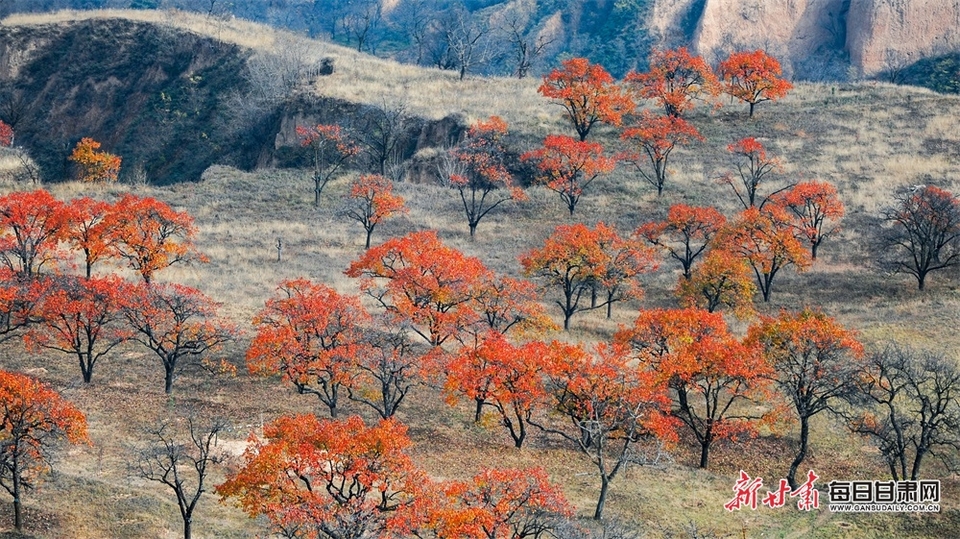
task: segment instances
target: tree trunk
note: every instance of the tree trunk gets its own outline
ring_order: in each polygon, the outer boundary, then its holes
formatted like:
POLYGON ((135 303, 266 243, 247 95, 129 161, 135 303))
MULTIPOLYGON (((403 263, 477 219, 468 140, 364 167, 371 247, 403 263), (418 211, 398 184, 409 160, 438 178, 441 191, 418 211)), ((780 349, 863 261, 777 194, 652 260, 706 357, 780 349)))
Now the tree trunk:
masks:
POLYGON ((602 519, 602 514, 606 499, 609 486, 609 478, 605 474, 601 474, 601 489, 593 519, 598 521, 602 519))
POLYGON ((476 398, 475 401, 476 405, 475 410, 475 417, 474 419, 475 423, 480 423, 482 415, 482 408, 484 404, 485 400, 480 398, 476 398))
POLYGON ((191 539, 191 533, 192 519, 189 517, 183 519, 183 535, 184 539, 191 539))
POLYGON ((750 102, 749 105, 749 118, 753 118, 754 114, 755 103, 754 102, 750 102))
POLYGON ((699 468, 706 469, 708 464, 709 450, 711 443, 710 437, 705 437, 701 442, 701 452, 700 457, 699 468))
POLYGON ((171 394, 173 385, 174 377, 174 368, 171 366, 165 368, 165 394, 171 394))
POLYGON ((20 472, 16 457, 14 457, 12 477, 13 483, 13 498, 15 529, 17 533, 22 533, 23 529, 22 509, 22 505, 20 497, 21 493, 21 487, 20 472))
POLYGON ((475 231, 478 223, 474 223, 472 222, 470 223, 469 224, 469 231, 471 239, 473 239, 475 235, 475 231))
POLYGON ((371 238, 373 230, 373 227, 369 227, 371 228, 367 228, 366 233, 365 249, 369 250, 371 242, 371 238))
POLYGON ((797 487, 795 479, 796 473, 799 467, 805 458, 809 435, 809 417, 805 417, 801 416, 800 421, 801 425, 800 440, 800 446, 797 454, 790 467, 787 478, 789 485, 794 491, 797 487))

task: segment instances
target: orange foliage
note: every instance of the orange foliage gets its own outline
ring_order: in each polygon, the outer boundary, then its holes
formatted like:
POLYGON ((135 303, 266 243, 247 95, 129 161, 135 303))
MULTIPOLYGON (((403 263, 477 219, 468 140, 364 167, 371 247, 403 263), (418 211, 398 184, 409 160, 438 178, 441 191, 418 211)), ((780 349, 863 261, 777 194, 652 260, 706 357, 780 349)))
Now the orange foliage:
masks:
POLYGON ((357 415, 341 421, 320 419, 313 415, 284 416, 263 427, 263 439, 253 437, 243 456, 240 468, 229 474, 227 480, 215 489, 222 499, 235 498, 239 506, 251 517, 265 516, 277 531, 312 529, 324 530, 318 537, 404 537, 426 524, 425 508, 430 486, 426 474, 416 467, 405 451, 410 445, 406 427, 393 420, 384 420, 368 428, 357 415))
POLYGON ((794 407, 800 422, 800 447, 787 476, 791 488, 796 488, 795 473, 805 458, 809 434, 809 418, 831 407, 834 401, 855 391, 864 350, 855 333, 846 329, 832 318, 819 311, 807 309, 794 313, 783 311, 776 318, 765 316, 748 330, 747 343, 761 347, 776 374, 775 380, 781 392, 794 407))
POLYGON ((7 268, 0 268, 0 343, 20 335, 20 331, 37 321, 40 312, 37 305, 46 294, 49 288, 50 280, 46 278, 37 278, 21 275, 7 268))
POLYGON ((388 218, 408 211, 404 198, 393 193, 393 183, 386 177, 374 174, 360 176, 351 183, 348 198, 348 204, 344 212, 346 216, 358 222, 364 227, 366 234, 365 248, 369 249, 372 232, 379 223, 388 218))
POLYGON ((599 64, 591 64, 586 58, 572 58, 562 62, 562 68, 555 69, 545 76, 537 91, 547 98, 557 100, 564 109, 581 141, 585 140, 594 124, 603 122, 619 126, 623 115, 631 113, 635 107, 631 99, 615 84, 612 76, 599 64))
POLYGON ((314 168, 313 180, 314 184, 314 204, 319 206, 319 198, 323 189, 347 160, 359 154, 362 149, 349 139, 339 125, 327 125, 322 124, 315 126, 295 126, 296 133, 303 147, 312 149, 313 153, 312 160, 314 168))
POLYGON ((204 263, 207 259, 195 250, 193 238, 196 232, 192 219, 186 212, 177 212, 165 203, 149 197, 142 198, 132 194, 125 194, 114 206, 104 219, 103 227, 109 231, 111 255, 127 261, 129 267, 138 273, 146 283, 150 283, 155 273, 174 264, 196 260, 204 263))
POLYGON ((521 448, 526 436, 528 423, 535 407, 545 399, 542 374, 547 367, 545 359, 547 347, 544 343, 535 341, 519 346, 511 344, 501 333, 491 330, 485 334, 475 347, 463 346, 446 366, 446 378, 445 389, 453 401, 456 394, 461 393, 476 402, 476 413, 475 420, 479 421, 483 405, 491 406, 498 414, 502 425, 507 428, 517 448, 521 448))
POLYGON ((664 107, 668 116, 680 116, 692 108, 696 99, 710 99, 717 96, 721 89, 719 81, 710 67, 701 57, 691 55, 686 46, 673 50, 655 49, 651 54, 649 71, 645 73, 630 72, 625 79, 630 84, 634 85, 639 96, 644 98, 656 100, 658 104, 664 107))
POLYGON ((693 263, 703 253, 713 238, 725 223, 726 219, 719 211, 712 207, 697 207, 684 204, 675 204, 669 208, 667 218, 663 221, 646 223, 637 229, 635 235, 641 237, 649 243, 664 250, 673 258, 682 264, 684 278, 690 278, 693 263))
POLYGON ((704 138, 693 125, 677 116, 656 116, 644 110, 633 127, 625 129, 621 134, 621 139, 631 144, 632 153, 624 158, 633 163, 645 181, 657 189, 658 197, 662 194, 667 175, 668 159, 675 146, 688 144, 695 139, 703 142, 704 138), (648 162, 653 168, 653 174, 648 173, 645 167, 640 164, 648 162))
POLYGON ((130 286, 121 278, 114 276, 99 278, 82 278, 65 276, 52 279, 49 290, 42 296, 36 308, 39 315, 39 324, 28 331, 24 338, 29 348, 43 348, 55 350, 74 356, 80 365, 83 381, 90 384, 95 364, 116 346, 130 337, 131 332, 121 324, 122 308, 131 293, 130 286))
POLYGON ((639 278, 640 274, 653 270, 656 266, 652 252, 636 240, 621 238, 614 229, 601 222, 592 229, 583 224, 559 225, 540 249, 535 249, 521 255, 520 259, 525 275, 540 277, 548 288, 560 288, 563 300, 556 302, 560 307, 564 317, 564 329, 569 329, 569 319, 577 312, 606 306, 608 318, 612 303, 626 299, 639 297, 642 293, 639 278), (590 306, 584 306, 581 302, 585 296, 590 296, 590 306), (605 294, 604 300, 598 304, 596 299, 599 294, 605 294))
POLYGON ((92 274, 92 268, 95 263, 111 255, 112 232, 108 227, 109 221, 108 216, 114 209, 111 204, 86 197, 71 200, 67 205, 68 216, 64 238, 70 245, 83 253, 86 277, 90 278, 92 274))
POLYGON ((513 178, 505 163, 507 151, 504 139, 507 134, 507 123, 497 116, 491 116, 489 120, 476 122, 469 129, 466 140, 461 145, 451 151, 451 156, 456 162, 445 180, 459 192, 468 222, 471 237, 474 236, 477 225, 482 218, 498 206, 508 201, 522 201, 527 199, 525 192, 513 183, 513 178))
POLYGON ((526 469, 483 469, 468 482, 452 482, 443 486, 447 502, 442 510, 436 512, 430 527, 438 539, 519 539, 544 537, 565 520, 573 516, 573 509, 565 499, 559 487, 551 484, 543 467, 526 469))
POLYGON ((0 198, 0 257, 4 266, 22 276, 29 277, 39 273, 44 266, 64 258, 63 253, 58 250, 58 243, 65 238, 67 227, 68 212, 65 205, 43 189, 29 192, 13 192, 0 198))
MULTIPOLYGON (((549 317, 540 302, 540 296, 534 284, 528 281, 500 276, 489 273, 481 284, 477 294, 473 299, 473 307, 481 319, 475 332, 483 333, 490 329, 505 334, 509 333, 521 336, 538 336, 558 328, 549 317)), ((467 328, 468 334, 472 328, 467 328)))
POLYGON ((718 249, 728 250, 736 256, 743 257, 753 270, 765 302, 769 302, 774 278, 780 270, 791 265, 799 272, 805 270, 811 263, 802 245, 794 234, 788 218, 782 209, 774 206, 767 211, 761 211, 755 207, 751 207, 741 212, 736 221, 728 224, 715 239, 718 249))
POLYGON ((829 183, 817 181, 800 182, 789 190, 770 198, 774 203, 790 211, 794 217, 793 225, 800 236, 807 240, 811 249, 811 258, 816 261, 818 248, 825 238, 836 233, 840 230, 838 221, 842 219, 844 212, 844 207, 837 194, 836 188, 829 183))
POLYGON ((14 139, 14 132, 11 126, 0 120, 0 146, 7 147, 12 146, 14 139))
POLYGON ((85 416, 81 411, 51 388, 37 380, 18 373, 0 371, 0 437, 3 441, 0 447, 0 484, 14 499, 14 520, 16 531, 22 531, 22 496, 25 489, 35 486, 39 475, 49 470, 50 451, 60 439, 75 444, 89 442, 85 416))
POLYGON ((559 194, 572 216, 576 206, 586 187, 600 175, 613 171, 616 165, 616 159, 603 156, 604 148, 598 143, 579 141, 570 137, 559 135, 549 135, 545 138, 543 148, 524 153, 521 157, 521 161, 534 161, 539 172, 535 180, 559 194))
MULTIPOLYGON (((743 158, 736 163, 740 182, 743 187, 743 193, 737 186, 732 174, 725 174, 718 182, 731 186, 744 208, 749 208, 757 205, 758 191, 761 182, 770 174, 781 170, 779 159, 767 155, 766 150, 762 144, 753 137, 747 137, 727 146, 727 151, 743 158)), ((762 208, 767 199, 758 204, 762 208)))
POLYGON ((279 373, 302 394, 313 394, 328 407, 332 418, 337 416, 340 389, 349 384, 357 358, 364 350, 363 329, 370 321, 369 315, 360 304, 359 298, 340 294, 330 287, 301 279, 281 281, 276 296, 267 300, 265 307, 253 320, 258 330, 246 354, 247 366, 251 373, 270 376, 279 373))
POLYGON ((689 278, 680 278, 676 292, 682 306, 703 308, 712 313, 723 307, 730 308, 737 317, 744 318, 751 316, 754 311, 753 297, 757 289, 750 275, 750 267, 743 257, 722 249, 713 249, 706 254, 701 264, 694 268, 689 278))
POLYGON ((698 309, 684 309, 676 310, 657 309, 641 311, 632 328, 620 329, 614 340, 631 348, 640 368, 655 377, 658 382, 672 388, 673 414, 689 428, 701 446, 700 468, 707 467, 710 446, 716 439, 734 438, 741 433, 755 433, 758 415, 744 414, 733 405, 741 401, 756 402, 765 395, 763 390, 772 371, 755 345, 746 347, 730 333, 721 314, 698 309))
POLYGON ((637 445, 644 441, 658 441, 672 443, 676 442, 676 422, 669 414, 669 399, 664 386, 648 371, 631 366, 627 348, 618 345, 598 347, 596 355, 588 352, 580 346, 553 342, 549 356, 550 365, 547 371, 547 389, 554 411, 566 418, 573 429, 547 428, 548 432, 555 433, 574 443, 591 461, 597 469, 601 482, 601 489, 594 515, 597 520, 601 518, 609 485, 637 451, 637 445))
POLYGON ((351 264, 346 273, 350 277, 361 278, 361 289, 380 303, 393 323, 406 323, 431 346, 438 346, 459 333, 464 327, 476 323, 478 316, 472 302, 490 273, 479 259, 466 256, 459 251, 443 244, 435 231, 422 231, 391 239, 367 251, 362 257, 351 264))
MULTIPOLYGON (((223 344, 235 338, 237 330, 216 316, 218 305, 198 290, 177 284, 156 284, 140 283, 132 289, 123 308, 123 313, 128 325, 133 331, 133 339, 152 351, 162 362, 164 369, 165 393, 171 393, 175 376, 186 366, 182 363, 191 358, 200 360, 208 352, 215 351, 223 344)), ((203 366, 210 364, 202 361, 198 365, 203 366)))
POLYGON ((121 163, 121 157, 102 151, 96 151, 101 147, 100 143, 88 137, 84 137, 77 144, 68 159, 78 164, 78 180, 89 183, 108 182, 113 182, 117 181, 121 163))
POLYGON ((793 87, 790 82, 781 78, 782 72, 779 62, 773 57, 758 49, 754 51, 735 52, 719 64, 718 72, 724 83, 726 93, 744 102, 749 104, 749 116, 752 118, 756 104, 765 101, 774 101, 784 97, 793 87))

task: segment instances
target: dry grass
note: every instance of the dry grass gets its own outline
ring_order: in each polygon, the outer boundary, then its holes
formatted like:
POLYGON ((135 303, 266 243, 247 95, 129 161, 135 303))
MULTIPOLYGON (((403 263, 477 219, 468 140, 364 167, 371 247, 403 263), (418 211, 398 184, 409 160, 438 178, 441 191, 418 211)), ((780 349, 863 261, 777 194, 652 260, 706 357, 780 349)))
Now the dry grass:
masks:
MULTIPOLYGON (((625 233, 647 220, 661 217, 672 203, 713 204, 732 215, 738 205, 731 192, 714 181, 732 165, 725 145, 744 136, 756 136, 784 161, 785 173, 772 184, 817 177, 836 183, 849 212, 842 235, 823 246, 821 259, 808 274, 783 273, 776 282, 772 304, 759 306, 765 312, 808 305, 821 306, 871 343, 892 339, 943 349, 953 356, 960 347, 960 332, 943 330, 960 324, 960 295, 955 274, 932 275, 929 289, 920 294, 908 278, 875 272, 864 245, 874 218, 901 184, 932 183, 956 190, 960 169, 960 133, 955 128, 960 99, 880 84, 836 87, 802 84, 782 103, 761 105, 751 122, 741 106, 694 113, 691 118, 708 140, 676 152, 664 197, 660 200, 626 167, 590 186, 574 219, 609 222, 625 233)), ((132 346, 103 361, 90 388, 79 387, 74 365, 59 356, 26 354, 10 348, 0 360, 5 368, 46 368, 44 377, 87 410, 94 446, 79 448, 62 460, 45 489, 26 498, 36 537, 175 537, 180 522, 168 492, 132 478, 126 468, 129 448, 147 425, 187 404, 228 416, 237 426, 234 442, 277 414, 319 410, 315 402, 271 380, 253 379, 242 372, 244 341, 224 352, 241 370, 239 377, 214 379, 195 373, 179 378, 172 400, 161 394, 161 371, 155 361, 132 346)), ((314 209, 307 172, 266 170, 249 173, 213 166, 200 182, 162 188, 65 184, 48 186, 61 199, 86 194, 109 199, 128 189, 159 198, 196 217, 199 247, 210 257, 210 264, 167 270, 160 277, 197 286, 223 304, 223 313, 244 328, 280 279, 304 276, 356 294, 356 284, 342 272, 362 251, 361 228, 337 217, 338 199, 344 194, 348 177, 328 185, 321 207, 314 209), (283 241, 282 262, 277 262, 276 239, 283 241)), ((772 482, 784 473, 789 448, 783 439, 765 437, 717 447, 709 472, 691 468, 696 456, 685 444, 673 451, 674 462, 655 468, 633 468, 613 484, 608 511, 636 524, 653 538, 692 522, 727 536, 826 537, 957 536, 958 482, 931 462, 931 473, 942 474, 947 512, 940 515, 909 516, 809 514, 788 509, 726 513, 721 505, 730 498, 734 475, 742 466, 772 482)), ((458 111, 472 117, 502 114, 528 142, 562 127, 558 109, 536 96, 535 81, 471 78, 461 83, 449 74, 373 59, 339 47, 313 42, 313 55, 337 57, 337 73, 318 82, 317 92, 374 104, 384 98, 407 100, 412 110, 434 118, 458 111)), ((598 484, 584 458, 555 441, 537 435, 522 452, 509 449, 503 431, 472 426, 467 409, 446 407, 435 391, 421 387, 399 416, 411 426, 415 458, 435 477, 467 477, 484 464, 545 465, 583 516, 591 512, 598 484)), ((518 254, 538 245, 557 224, 571 222, 555 194, 538 187, 530 190, 530 202, 507 206, 485 218, 471 241, 454 193, 439 186, 403 183, 396 190, 407 198, 411 213, 376 229, 374 242, 414 230, 439 229, 444 240, 504 274, 519 275, 518 254)), ((213 21, 194 15, 172 12, 108 11, 10 17, 3 24, 45 24, 90 17, 125 17, 180 26, 252 47, 270 49, 281 33, 237 21, 213 21)), ((824 475, 822 480, 885 477, 875 452, 824 416, 817 421, 809 465, 824 475)), ((648 279, 644 300, 615 307, 612 321, 595 312, 576 315, 571 332, 553 337, 588 342, 608 338, 619 324, 628 323, 639 306, 671 306, 678 271, 668 261, 648 279)), ((217 505, 212 496, 203 499, 195 530, 198 537, 246 537, 263 531, 233 508, 217 505)), ((613 145, 615 133, 600 129, 597 138, 613 145)), ((347 412, 371 415, 355 405, 346 406, 347 412)))

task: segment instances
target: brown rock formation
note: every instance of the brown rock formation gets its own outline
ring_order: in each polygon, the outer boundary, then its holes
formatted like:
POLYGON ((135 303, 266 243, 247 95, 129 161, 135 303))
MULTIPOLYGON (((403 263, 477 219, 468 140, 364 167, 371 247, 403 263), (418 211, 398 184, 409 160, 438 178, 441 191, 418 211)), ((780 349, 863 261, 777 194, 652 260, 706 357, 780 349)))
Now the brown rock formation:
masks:
POLYGON ((954 0, 851 0, 848 20, 846 48, 849 52, 852 65, 858 68, 863 75, 870 75, 891 68, 913 63, 921 58, 960 50, 960 1, 954 0))

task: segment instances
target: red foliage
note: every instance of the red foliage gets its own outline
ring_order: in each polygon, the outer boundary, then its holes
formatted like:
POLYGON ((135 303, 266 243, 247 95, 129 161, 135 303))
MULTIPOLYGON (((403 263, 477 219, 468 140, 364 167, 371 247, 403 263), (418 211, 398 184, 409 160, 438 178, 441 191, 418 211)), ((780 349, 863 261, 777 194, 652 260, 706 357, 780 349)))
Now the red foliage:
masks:
POLYGON ((551 484, 544 469, 538 467, 529 469, 483 469, 468 482, 453 482, 443 485, 447 503, 443 509, 436 512, 430 527, 438 539, 517 539, 545 537, 566 519, 573 515, 573 510, 564 497, 559 487, 551 484))
POLYGON ((526 200, 526 195, 522 189, 514 184, 512 175, 505 164, 507 149, 504 139, 507 134, 507 124, 500 117, 492 116, 489 120, 476 122, 469 129, 466 140, 458 147, 451 150, 450 156, 453 161, 443 173, 451 186, 458 190, 468 222, 471 237, 473 237, 477 226, 481 219, 504 202, 526 200))
POLYGON ((174 264, 197 260, 205 263, 206 258, 195 250, 193 239, 196 232, 192 219, 187 213, 174 211, 169 205, 152 198, 125 194, 114 206, 104 219, 102 226, 109 231, 109 251, 111 255, 127 261, 129 267, 138 273, 146 283, 150 283, 155 273, 174 264))
POLYGON ((12 146, 14 139, 15 134, 11 126, 0 120, 0 146, 7 147, 12 146))
POLYGON ((68 214, 66 206, 44 189, 30 192, 16 192, 0 197, 0 257, 5 267, 23 276, 29 277, 39 273, 44 266, 64 258, 63 253, 58 250, 58 243, 64 239, 67 230, 68 214))
POLYGON ((825 238, 836 233, 840 230, 839 223, 844 214, 844 207, 837 194, 836 188, 829 183, 817 181, 800 182, 789 190, 770 198, 774 203, 788 210, 793 214, 794 220, 793 224, 799 235, 807 240, 811 249, 811 258, 816 261, 818 248, 825 238))
MULTIPOLYGON (((781 170, 779 159, 767 155, 766 150, 762 144, 753 137, 747 137, 729 145, 726 150, 744 159, 738 160, 736 164, 740 182, 743 188, 742 192, 736 184, 732 174, 725 175, 718 181, 731 187, 744 207, 748 208, 756 206, 758 201, 758 190, 762 181, 770 174, 781 170)), ((765 199, 758 204, 762 208, 767 199, 765 199)))
POLYGON ((323 189, 347 160, 359 154, 362 149, 350 140, 339 125, 327 125, 322 124, 314 126, 296 126, 296 132, 303 147, 312 149, 313 153, 312 160, 314 168, 313 178, 314 184, 314 204, 319 206, 319 198, 323 189))
POLYGON ((425 474, 416 467, 405 451, 410 445, 406 427, 393 420, 385 420, 368 428, 357 415, 341 421, 319 419, 314 415, 284 416, 263 427, 264 440, 252 436, 251 444, 243 454, 241 466, 215 489, 222 498, 236 498, 239 506, 252 517, 265 516, 277 531, 293 534, 294 530, 317 529, 317 537, 404 537, 426 524, 425 507, 429 492, 429 482, 425 474))
POLYGON ((736 221, 728 224, 716 238, 717 248, 728 250, 736 256, 744 258, 753 270, 765 302, 769 302, 774 279, 780 270, 792 264, 798 271, 803 271, 811 264, 803 247, 794 234, 787 215, 780 208, 773 206, 767 212, 751 207, 741 212, 736 221))
POLYGON ((75 444, 88 442, 86 419, 81 411, 48 386, 30 377, 17 373, 0 371, 0 438, 4 439, 0 447, 0 484, 14 499, 14 526, 18 533, 23 530, 22 503, 23 491, 35 485, 39 475, 49 469, 49 451, 60 439, 75 444))
POLYGON ((350 277, 362 277, 361 289, 380 303, 394 324, 406 323, 431 346, 438 346, 459 333, 464 327, 476 323, 478 316, 472 302, 479 292, 479 288, 491 273, 478 258, 466 256, 459 251, 443 244, 435 231, 413 232, 401 238, 393 238, 367 251, 362 257, 351 264, 346 273, 350 277))
POLYGON ((520 259, 525 275, 540 277, 548 288, 559 288, 563 299, 557 302, 564 316, 564 329, 569 329, 569 319, 577 312, 606 306, 608 318, 613 303, 625 299, 639 297, 642 293, 639 278, 640 274, 653 270, 656 266, 652 251, 635 240, 623 239, 610 227, 601 222, 592 229, 583 224, 559 225, 540 249, 535 249, 521 255, 520 259), (590 296, 590 305, 585 307, 581 302, 586 296, 590 296), (605 296, 601 302, 597 303, 597 297, 600 293, 605 296))
POLYGON ((258 331, 245 356, 250 372, 265 375, 280 374, 302 394, 313 394, 328 407, 332 417, 336 417, 341 389, 349 384, 358 356, 364 352, 363 331, 371 319, 356 297, 341 295, 330 287, 303 279, 281 281, 276 296, 267 300, 265 308, 253 319, 258 331))
POLYGON ((687 48, 681 47, 674 50, 655 49, 651 55, 648 72, 644 73, 631 72, 625 77, 627 82, 634 85, 640 97, 656 100, 658 104, 664 107, 668 116, 680 116, 693 107, 695 99, 712 99, 720 93, 720 83, 711 68, 701 57, 691 55, 687 48))
POLYGON ((765 101, 774 101, 784 97, 793 86, 790 82, 781 78, 782 71, 779 62, 773 57, 758 49, 754 51, 735 52, 719 64, 718 72, 724 83, 726 93, 744 102, 749 104, 749 116, 752 118, 756 104, 765 101))
POLYGON ((640 368, 656 378, 657 382, 671 387, 673 402, 673 414, 691 430, 701 447, 700 468, 707 467, 710 446, 718 439, 734 438, 741 433, 755 433, 757 415, 743 414, 734 405, 740 401, 762 402, 766 381, 773 372, 756 347, 743 346, 729 331, 721 314, 698 309, 656 310, 641 311, 632 328, 622 329, 615 337, 615 341, 631 347, 640 368))
POLYGON ((108 228, 109 220, 108 216, 114 209, 111 204, 87 197, 71 200, 67 205, 68 216, 64 238, 70 245, 83 253, 86 277, 91 278, 93 265, 97 262, 111 255, 112 231, 108 228))
POLYGON ((649 243, 662 249, 681 264, 684 277, 689 278, 694 261, 702 254, 726 221, 723 215, 713 207, 696 207, 683 204, 675 204, 669 208, 667 218, 663 221, 647 223, 638 228, 635 234, 649 243))
POLYGON ((693 125, 677 116, 656 116, 645 110, 634 126, 626 129, 621 134, 621 139, 631 144, 632 153, 624 158, 633 163, 645 181, 657 189, 658 197, 662 194, 668 171, 668 158, 676 146, 688 144, 695 139, 703 142, 704 138, 693 125), (653 168, 653 174, 649 173, 641 162, 650 164, 653 168))
POLYGON ((556 100, 561 104, 579 137, 579 141, 584 141, 595 123, 603 122, 619 126, 623 115, 633 111, 634 105, 631 99, 615 84, 612 76, 599 64, 591 64, 586 58, 572 58, 562 62, 562 68, 551 71, 544 79, 537 91, 545 97, 556 100))
MULTIPOLYGON (((223 344, 235 338, 236 330, 224 321, 217 318, 216 313, 218 305, 198 290, 190 287, 174 284, 154 284, 140 283, 132 289, 122 310, 127 324, 133 331, 133 339, 152 351, 162 362, 164 369, 165 392, 171 394, 175 377, 185 366, 183 362, 192 358, 200 360, 208 352, 216 350, 223 344)), ((222 364, 216 368, 229 369, 228 365, 222 364)), ((201 362, 200 366, 211 365, 207 362, 201 362)))
POLYGON ((521 160, 534 162, 539 172, 536 180, 558 194, 566 205, 571 216, 586 187, 601 174, 608 173, 615 169, 616 159, 603 156, 604 148, 598 143, 579 141, 570 137, 558 135, 549 135, 545 138, 543 148, 527 152, 521 156, 521 160))
POLYGON ((51 279, 50 287, 40 300, 36 308, 40 323, 28 331, 25 337, 28 347, 52 349, 74 356, 78 361, 84 383, 90 383, 96 363, 116 346, 131 336, 130 330, 121 324, 122 309, 132 292, 130 286, 121 278, 114 276, 99 278, 62 277, 51 279))
POLYGON ((543 373, 547 367, 546 359, 547 347, 544 343, 535 341, 518 346, 512 344, 500 333, 491 330, 484 335, 475 346, 463 346, 446 366, 446 378, 445 389, 454 401, 457 394, 462 394, 476 403, 475 420, 479 421, 483 405, 492 407, 499 416, 499 423, 506 427, 517 448, 521 448, 527 433, 527 425, 534 410, 546 397, 543 385, 543 373))
POLYGON ((369 249, 372 232, 379 223, 388 218, 408 211, 405 205, 404 198, 393 193, 393 183, 387 178, 380 175, 374 174, 370 175, 361 175, 351 183, 345 215, 361 224, 366 232, 365 248, 369 249))

